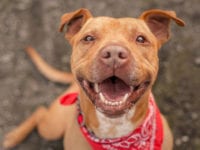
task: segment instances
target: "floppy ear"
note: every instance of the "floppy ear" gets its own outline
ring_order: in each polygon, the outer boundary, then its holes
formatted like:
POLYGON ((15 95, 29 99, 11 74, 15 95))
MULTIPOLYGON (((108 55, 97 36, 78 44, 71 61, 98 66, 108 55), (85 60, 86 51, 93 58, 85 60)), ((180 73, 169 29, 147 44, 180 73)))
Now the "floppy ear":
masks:
POLYGON ((152 9, 154 10, 149 10, 142 13, 140 17, 140 19, 144 20, 152 32, 156 37, 160 43, 161 44, 165 43, 169 38, 170 36, 170 22, 171 20, 175 21, 177 25, 182 26, 186 25, 185 24, 184 21, 177 17, 175 12, 173 11, 168 11, 156 9, 152 9))
POLYGON ((88 19, 92 17, 92 16, 89 10, 85 9, 82 8, 82 9, 77 10, 73 12, 64 14, 61 18, 61 22, 60 25, 59 30, 61 33, 66 25, 67 27, 66 33, 65 37, 69 40, 78 32, 79 32, 79 31, 84 24, 88 19))

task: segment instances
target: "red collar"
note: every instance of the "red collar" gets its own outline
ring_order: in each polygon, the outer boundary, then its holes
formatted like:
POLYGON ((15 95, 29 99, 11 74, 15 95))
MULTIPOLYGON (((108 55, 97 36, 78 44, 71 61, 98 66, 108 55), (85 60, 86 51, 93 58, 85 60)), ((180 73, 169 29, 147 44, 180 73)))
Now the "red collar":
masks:
MULTIPOLYGON (((151 95, 149 99, 149 105, 147 114, 145 119, 143 123, 131 133, 128 135, 120 138, 106 139, 101 139, 97 137, 91 132, 90 132, 84 124, 84 119, 82 114, 80 112, 77 119, 80 126, 80 129, 85 138, 86 138, 88 142, 94 150, 161 150, 163 139, 163 131, 162 122, 161 118, 160 113, 155 103, 153 96, 151 95)), ((61 104, 65 105, 69 105, 75 103, 77 100, 77 93, 72 93, 70 94, 64 95, 60 100, 61 104)))

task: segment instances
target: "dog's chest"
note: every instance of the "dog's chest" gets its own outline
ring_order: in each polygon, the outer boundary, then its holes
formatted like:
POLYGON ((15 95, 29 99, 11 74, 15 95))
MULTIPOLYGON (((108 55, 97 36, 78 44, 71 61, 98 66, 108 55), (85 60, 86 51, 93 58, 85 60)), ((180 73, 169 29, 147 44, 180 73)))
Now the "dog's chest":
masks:
MULTIPOLYGON (((90 144, 93 149, 106 150, 111 150, 109 149, 118 150, 126 150, 133 149, 142 150, 146 149, 151 150, 161 150, 163 139, 163 133, 162 122, 160 114, 152 96, 149 100, 148 111, 144 120, 143 120, 141 125, 140 125, 136 128, 134 124, 131 123, 131 119, 134 115, 135 110, 134 109, 125 115, 119 118, 109 118, 97 111, 96 110, 97 117, 99 121, 99 126, 97 131, 93 133, 88 130, 85 126, 81 126, 81 130, 86 139, 90 144)), ((83 122, 83 118, 82 120, 79 124, 81 125, 83 122)))
POLYGON ((121 137, 128 134, 133 131, 134 127, 134 125, 131 120, 131 119, 134 115, 135 109, 133 108, 126 114, 120 117, 116 118, 109 118, 100 112, 98 111, 96 111, 97 117, 99 122, 98 133, 96 133, 97 136, 101 138, 114 138, 121 137))
POLYGON ((84 117, 79 111, 78 115, 73 115, 72 123, 66 131, 65 137, 64 141, 65 149, 85 149, 83 150, 96 149, 102 150, 104 149, 108 150, 112 149, 127 150, 131 148, 140 150, 138 149, 160 150, 163 140, 163 133, 162 122, 159 110, 158 110, 153 98, 151 96, 149 100, 148 111, 145 118, 143 122, 139 127, 135 128, 135 125, 131 122, 131 118, 135 115, 135 107, 128 112, 123 116, 116 118, 109 118, 104 115, 98 111, 95 111, 99 122, 99 126, 96 131, 91 132, 87 127, 84 122, 84 117))

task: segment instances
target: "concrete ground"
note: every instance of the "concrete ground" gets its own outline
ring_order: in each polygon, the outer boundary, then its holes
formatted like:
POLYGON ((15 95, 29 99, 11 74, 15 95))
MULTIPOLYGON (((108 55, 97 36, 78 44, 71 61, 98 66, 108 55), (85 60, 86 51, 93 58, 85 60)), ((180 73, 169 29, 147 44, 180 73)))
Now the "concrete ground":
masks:
MULTIPOLYGON (((172 27, 172 38, 160 51, 160 67, 159 76, 154 88, 154 93, 162 112, 168 119, 174 135, 175 150, 200 150, 200 108, 200 61, 199 38, 200 30, 199 26, 200 22, 200 5, 199 0, 172 0, 168 1, 152 0, 140 0, 136 1, 124 0, 58 0, 14 0, 10 1, 6 0, 1 0, 0 3, 0 96, 0 143, 2 142, 4 134, 15 127, 34 111, 37 106, 42 105, 47 105, 63 91, 68 86, 53 83, 44 78, 35 68, 25 53, 24 48, 28 45, 33 45, 47 62, 60 69, 69 71, 69 60, 71 51, 68 43, 64 40, 63 35, 58 32, 59 21, 62 14, 83 7, 90 9, 95 16, 104 15, 118 17, 137 17, 142 11, 153 8, 157 8, 174 10, 187 23, 186 27, 182 28, 177 27, 173 22, 172 27)), ((25 141, 13 150, 62 150, 62 140, 51 142, 46 141, 39 137, 35 130, 25 141)))

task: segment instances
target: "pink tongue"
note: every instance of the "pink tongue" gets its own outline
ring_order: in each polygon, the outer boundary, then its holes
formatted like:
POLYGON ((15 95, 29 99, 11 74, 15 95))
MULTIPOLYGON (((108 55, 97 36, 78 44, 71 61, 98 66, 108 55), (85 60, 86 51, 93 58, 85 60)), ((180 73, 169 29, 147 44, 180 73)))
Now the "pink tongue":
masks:
POLYGON ((105 80, 101 83, 99 85, 101 93, 102 93, 107 100, 114 101, 121 100, 122 96, 123 98, 125 94, 130 92, 130 87, 126 84, 120 79, 115 77, 111 77, 111 78, 105 80))

